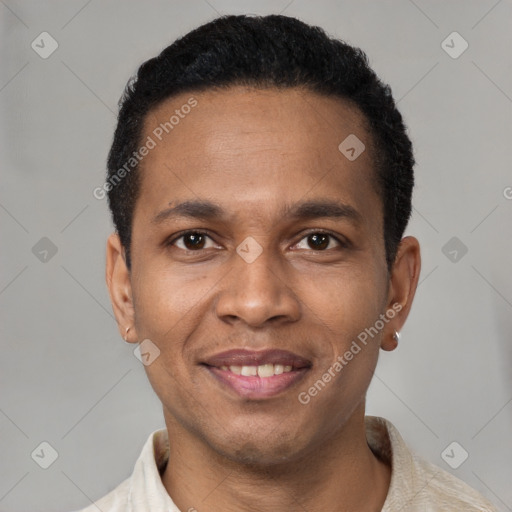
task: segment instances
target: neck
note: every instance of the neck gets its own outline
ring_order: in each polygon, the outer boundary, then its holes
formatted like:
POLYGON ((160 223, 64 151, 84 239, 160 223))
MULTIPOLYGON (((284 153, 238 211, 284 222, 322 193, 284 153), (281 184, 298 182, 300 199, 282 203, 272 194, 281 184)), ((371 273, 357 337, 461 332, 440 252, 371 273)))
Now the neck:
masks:
POLYGON ((169 462, 162 477, 163 486, 181 511, 199 512, 268 512, 277 510, 294 511, 303 509, 310 512, 341 511, 357 510, 363 512, 377 512, 381 510, 388 491, 391 474, 389 466, 378 460, 368 446, 365 433, 363 404, 351 417, 340 431, 298 459, 270 466, 261 467, 248 466, 226 458, 215 451, 206 443, 170 419, 166 418, 170 447, 169 462))

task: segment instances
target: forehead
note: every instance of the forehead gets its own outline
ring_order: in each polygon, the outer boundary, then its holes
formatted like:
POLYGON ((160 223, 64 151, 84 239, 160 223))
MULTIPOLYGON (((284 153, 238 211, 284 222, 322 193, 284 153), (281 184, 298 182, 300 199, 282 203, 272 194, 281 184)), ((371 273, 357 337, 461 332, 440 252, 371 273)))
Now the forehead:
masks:
POLYGON ((291 203, 310 194, 333 195, 352 203, 365 203, 371 194, 375 203, 372 141, 366 128, 364 116, 355 107, 341 99, 323 96, 301 89, 257 89, 242 87, 232 87, 227 89, 185 93, 165 101, 146 116, 142 141, 153 140, 154 146, 141 163, 141 204, 137 207, 158 209, 174 199, 209 198, 218 203, 229 202, 235 208, 276 204, 282 200, 291 203), (357 159, 350 159, 354 152, 346 153, 347 145, 355 148, 357 159))

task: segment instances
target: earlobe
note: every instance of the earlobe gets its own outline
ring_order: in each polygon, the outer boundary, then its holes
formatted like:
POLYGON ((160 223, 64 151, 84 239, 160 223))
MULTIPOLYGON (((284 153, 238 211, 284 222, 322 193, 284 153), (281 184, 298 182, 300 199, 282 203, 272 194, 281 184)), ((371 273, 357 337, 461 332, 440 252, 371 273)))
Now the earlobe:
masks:
POLYGON ((125 342, 130 342, 128 338, 129 337, 128 334, 131 328, 130 326, 129 326, 125 328, 125 332, 123 338, 125 342))
POLYGON ((106 255, 106 281, 114 314, 116 319, 121 336, 125 341, 133 343, 137 341, 137 336, 134 325, 134 310, 132 294, 130 271, 128 270, 124 256, 124 251, 119 237, 117 233, 112 233, 107 240, 106 255))
POLYGON ((388 311, 394 310, 395 313, 387 325, 387 328, 383 334, 381 345, 382 349, 388 351, 394 350, 398 346, 399 335, 410 311, 417 287, 421 268, 421 263, 420 246, 418 241, 415 237, 409 236, 403 238, 398 248, 394 264, 391 273, 387 305, 388 311))
POLYGON ((391 336, 385 333, 383 338, 381 342, 381 349, 387 351, 392 351, 396 349, 398 345, 400 339, 400 335, 398 331, 395 331, 391 336))

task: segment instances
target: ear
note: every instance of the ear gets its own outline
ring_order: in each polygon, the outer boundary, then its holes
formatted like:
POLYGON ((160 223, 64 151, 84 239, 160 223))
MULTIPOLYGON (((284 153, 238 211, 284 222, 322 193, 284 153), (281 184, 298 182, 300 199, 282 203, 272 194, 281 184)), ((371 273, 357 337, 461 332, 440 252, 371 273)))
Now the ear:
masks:
POLYGON ((391 273, 390 280, 387 303, 387 315, 390 319, 383 334, 381 345, 382 349, 388 351, 394 350, 399 342, 394 337, 395 332, 400 332, 408 316, 417 287, 421 266, 420 246, 418 241, 415 237, 409 236, 403 238, 399 245, 391 273), (391 318, 392 311, 394 313, 391 318))
POLYGON ((112 233, 107 240, 106 255, 106 281, 115 317, 118 324, 118 328, 122 338, 131 343, 136 343, 138 338, 135 327, 134 310, 132 292, 130 271, 127 267, 125 259, 125 252, 117 233, 112 233))

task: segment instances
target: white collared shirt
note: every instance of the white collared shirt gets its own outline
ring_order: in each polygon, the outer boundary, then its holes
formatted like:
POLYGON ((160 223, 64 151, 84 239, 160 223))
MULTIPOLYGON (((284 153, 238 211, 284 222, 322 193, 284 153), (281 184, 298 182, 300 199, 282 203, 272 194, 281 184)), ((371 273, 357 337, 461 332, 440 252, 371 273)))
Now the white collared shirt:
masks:
MULTIPOLYGON (((379 417, 365 416, 367 441, 372 451, 392 467, 391 482, 382 512, 496 512, 498 511, 480 494, 455 476, 411 453, 398 431, 389 421, 379 417)), ((122 512, 188 512, 179 510, 168 494, 161 480, 161 474, 165 468, 168 460, 168 434, 166 429, 154 431, 148 438, 136 463, 132 475, 107 495, 79 512, 122 512)))

